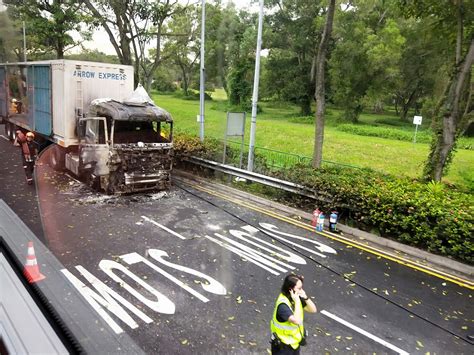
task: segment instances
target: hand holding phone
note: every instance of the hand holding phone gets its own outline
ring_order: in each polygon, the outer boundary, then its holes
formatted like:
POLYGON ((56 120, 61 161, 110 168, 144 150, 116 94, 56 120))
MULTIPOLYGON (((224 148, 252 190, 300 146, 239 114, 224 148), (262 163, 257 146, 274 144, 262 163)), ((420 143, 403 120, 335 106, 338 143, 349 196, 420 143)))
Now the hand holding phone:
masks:
POLYGON ((290 294, 292 298, 295 302, 298 300, 299 300, 299 295, 296 291, 295 289, 290 289, 289 292, 290 290, 290 294))

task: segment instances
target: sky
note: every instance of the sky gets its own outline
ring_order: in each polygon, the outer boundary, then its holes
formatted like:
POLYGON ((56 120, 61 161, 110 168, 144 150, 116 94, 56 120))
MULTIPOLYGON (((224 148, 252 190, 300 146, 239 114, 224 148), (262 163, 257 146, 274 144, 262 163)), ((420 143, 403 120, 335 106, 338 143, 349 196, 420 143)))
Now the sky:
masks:
MULTIPOLYGON (((116 53, 113 47, 110 42, 107 34, 102 28, 94 33, 93 37, 93 41, 86 42, 84 45, 87 48, 92 50, 97 49, 104 53, 108 55, 115 55, 116 53)), ((235 4, 237 8, 247 9, 250 11, 258 11, 258 0, 223 0, 224 7, 226 4, 231 2, 235 4)), ((195 0, 200 2, 202 0, 195 0)), ((0 0, 0 5, 1 3, 2 0, 0 0)))
MULTIPOLYGON (((93 37, 93 41, 84 42, 84 46, 89 49, 97 49, 106 54, 112 55, 116 53, 113 47, 110 43, 108 36, 104 30, 100 29, 94 33, 93 37)), ((223 0, 224 7, 227 3, 231 2, 235 4, 237 8, 244 8, 250 11, 258 11, 258 0, 223 0)), ((0 11, 6 10, 3 4, 3 0, 0 0, 0 11)), ((79 34, 76 34, 74 37, 79 37, 79 34)), ((81 50, 78 48, 75 52, 81 50)), ((200 2, 202 0, 194 0, 200 2)))

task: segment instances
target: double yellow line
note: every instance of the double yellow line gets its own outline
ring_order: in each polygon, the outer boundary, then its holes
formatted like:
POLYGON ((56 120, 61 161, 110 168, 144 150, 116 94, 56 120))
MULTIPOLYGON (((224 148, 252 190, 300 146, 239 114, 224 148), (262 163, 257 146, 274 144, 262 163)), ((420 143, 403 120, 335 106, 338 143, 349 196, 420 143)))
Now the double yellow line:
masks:
POLYGON ((271 211, 256 206, 238 199, 230 197, 224 194, 187 181, 186 184, 197 190, 201 191, 220 198, 255 211, 264 214, 306 230, 317 233, 325 237, 364 251, 422 272, 456 284, 469 289, 474 290, 474 283, 470 281, 421 264, 416 263, 410 260, 367 245, 362 244, 358 242, 333 233, 325 232, 316 232, 314 227, 307 224, 285 216, 280 215, 271 211))

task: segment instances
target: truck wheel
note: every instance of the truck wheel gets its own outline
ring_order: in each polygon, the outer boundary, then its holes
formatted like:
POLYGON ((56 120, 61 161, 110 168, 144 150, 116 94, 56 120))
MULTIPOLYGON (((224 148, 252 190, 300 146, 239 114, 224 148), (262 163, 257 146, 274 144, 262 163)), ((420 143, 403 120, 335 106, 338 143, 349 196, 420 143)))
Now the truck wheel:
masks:
POLYGON ((65 167, 65 154, 64 149, 56 145, 54 145, 51 150, 50 156, 49 159, 49 164, 54 170, 59 171, 63 171, 65 167))

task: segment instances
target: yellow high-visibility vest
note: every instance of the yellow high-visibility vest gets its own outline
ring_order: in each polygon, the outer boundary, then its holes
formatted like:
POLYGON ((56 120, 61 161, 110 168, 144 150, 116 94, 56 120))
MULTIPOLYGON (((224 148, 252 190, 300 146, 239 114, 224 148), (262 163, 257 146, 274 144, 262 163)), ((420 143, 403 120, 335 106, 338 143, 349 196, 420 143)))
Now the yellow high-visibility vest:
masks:
MULTIPOLYGON (((283 322, 279 322, 277 319, 277 310, 279 305, 283 303, 292 309, 292 306, 290 301, 285 295, 281 294, 277 298, 274 310, 272 319, 270 323, 271 332, 276 334, 282 343, 289 345, 294 349, 297 349, 302 339, 302 334, 304 334, 304 329, 303 324, 299 325, 299 326, 289 321, 283 322)), ((299 303, 299 307, 301 307, 302 321, 304 320, 304 316, 303 307, 301 303, 299 303)))

